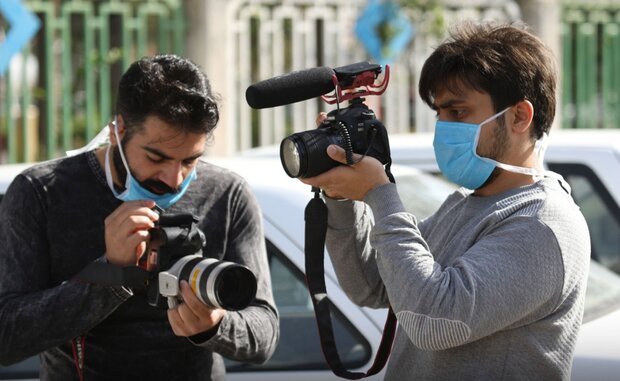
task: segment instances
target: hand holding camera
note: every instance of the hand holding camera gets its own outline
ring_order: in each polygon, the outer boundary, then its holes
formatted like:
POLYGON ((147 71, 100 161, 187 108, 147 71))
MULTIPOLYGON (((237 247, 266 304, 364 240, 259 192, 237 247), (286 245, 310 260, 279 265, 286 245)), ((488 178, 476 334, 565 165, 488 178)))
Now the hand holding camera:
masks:
POLYGON ((220 308, 215 309, 211 308, 205 304, 195 295, 187 281, 182 281, 179 283, 180 289, 180 296, 184 302, 175 307, 168 309, 167 313, 170 324, 173 331, 177 336, 188 337, 211 330, 216 328, 227 311, 220 308))
POLYGON ((145 289, 148 303, 154 307, 176 309, 180 300, 190 304, 178 309, 176 320, 186 322, 191 326, 214 325, 223 315, 223 310, 240 310, 246 308, 256 297, 257 281, 253 272, 244 265, 203 256, 203 249, 206 244, 205 234, 197 227, 198 220, 190 213, 165 214, 150 201, 131 201, 121 204, 106 220, 106 263, 92 262, 77 275, 77 279, 97 284, 124 286, 135 289, 145 289))
POLYGON ((117 266, 136 266, 140 257, 145 251, 149 239, 149 229, 153 228, 159 218, 159 214, 152 209, 155 205, 154 201, 144 200, 132 201, 123 203, 105 219, 105 234, 106 256, 108 263, 117 266))
MULTIPOLYGON (((299 179, 304 183, 322 189, 328 197, 336 199, 362 200, 368 191, 379 185, 389 183, 390 181, 381 162, 370 156, 363 157, 361 154, 353 154, 354 165, 343 165, 337 166, 332 169, 313 177, 299 179)), ((347 164, 346 153, 344 149, 334 144, 327 147, 327 155, 336 162, 343 164, 347 164)))

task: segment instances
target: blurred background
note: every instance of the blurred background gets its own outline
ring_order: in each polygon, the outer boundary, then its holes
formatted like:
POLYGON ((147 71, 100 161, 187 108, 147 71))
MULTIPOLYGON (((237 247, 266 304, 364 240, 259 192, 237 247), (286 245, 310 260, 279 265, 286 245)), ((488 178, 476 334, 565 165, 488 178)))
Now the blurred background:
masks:
POLYGON ((189 57, 207 73, 213 88, 221 96, 222 118, 207 154, 228 156, 249 148, 277 144, 290 133, 313 128, 316 113, 333 108, 317 99, 261 111, 250 109, 245 100, 245 90, 252 83, 291 71, 321 66, 336 67, 360 61, 369 61, 392 66, 390 83, 383 97, 372 97, 367 100, 391 133, 428 132, 434 127, 434 113, 417 96, 418 74, 425 59, 446 34, 448 27, 456 21, 464 19, 526 22, 555 52, 561 75, 558 98, 560 103, 554 129, 611 129, 620 127, 620 1, 598 0, 280 0, 0 0, 0 53, 7 48, 11 31, 26 24, 25 17, 11 17, 20 6, 35 16, 33 32, 8 59, 0 74, 0 163, 30 162, 63 156, 67 150, 80 147, 90 141, 113 116, 117 80, 131 62, 140 57, 160 53, 175 53, 189 57))

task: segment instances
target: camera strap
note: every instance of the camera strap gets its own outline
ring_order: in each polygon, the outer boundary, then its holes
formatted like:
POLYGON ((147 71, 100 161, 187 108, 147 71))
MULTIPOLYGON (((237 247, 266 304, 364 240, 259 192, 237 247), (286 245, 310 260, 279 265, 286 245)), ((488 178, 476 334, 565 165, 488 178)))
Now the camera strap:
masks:
POLYGON ((314 309, 323 353, 329 366, 333 373, 340 377, 353 380, 364 378, 375 374, 383 369, 389 357, 395 333, 397 320, 393 310, 389 308, 387 319, 384 327, 383 336, 374 361, 370 369, 365 372, 349 372, 342 363, 337 350, 332 326, 330 304, 327 294, 324 276, 324 250, 327 228, 327 207, 320 197, 319 188, 312 188, 315 193, 314 198, 310 200, 305 209, 305 262, 306 278, 314 309))

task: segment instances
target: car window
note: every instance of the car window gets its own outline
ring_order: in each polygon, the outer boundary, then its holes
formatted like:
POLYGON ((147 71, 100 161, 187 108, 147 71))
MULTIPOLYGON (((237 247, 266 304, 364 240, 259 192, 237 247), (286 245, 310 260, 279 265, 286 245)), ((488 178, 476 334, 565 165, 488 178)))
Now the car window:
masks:
POLYGON ((592 260, 590 267, 587 286, 584 315, 583 319, 584 323, 611 312, 620 308, 620 276, 597 262, 592 260))
POLYGON ((396 185, 403 204, 408 211, 415 215, 418 220, 422 220, 436 211, 443 202, 458 187, 442 178, 433 175, 422 173, 409 173, 411 174, 400 175, 396 176, 396 185))
MULTIPOLYGON (((280 316, 280 339, 277 347, 272 357, 265 364, 259 365, 245 364, 226 360, 227 370, 231 372, 237 371, 272 370, 317 370, 328 369, 321 347, 313 308, 303 274, 295 265, 291 263, 281 251, 267 240, 267 245, 274 297, 280 316)), ((364 336, 331 304, 333 330, 339 354, 343 364, 347 368, 356 368, 364 365, 369 361, 371 354, 371 348, 364 336)))
POLYGON ((620 274, 620 209, 599 178, 589 167, 579 164, 555 164, 549 163, 549 169, 561 173, 572 189, 572 195, 575 201, 579 205, 587 223, 591 237, 592 251, 592 258, 616 272, 620 274))

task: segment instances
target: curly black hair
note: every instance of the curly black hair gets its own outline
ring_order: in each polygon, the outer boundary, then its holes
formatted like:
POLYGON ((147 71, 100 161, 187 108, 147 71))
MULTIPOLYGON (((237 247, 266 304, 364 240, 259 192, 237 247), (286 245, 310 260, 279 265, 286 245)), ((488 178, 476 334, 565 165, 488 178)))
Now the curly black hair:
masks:
POLYGON ((118 88, 118 96, 116 106, 116 112, 122 116, 127 130, 125 138, 129 139, 134 133, 140 131, 143 123, 148 116, 155 116, 183 131, 194 133, 204 133, 210 136, 219 119, 218 106, 206 75, 200 70, 198 66, 189 60, 175 55, 158 55, 151 57, 145 57, 133 63, 121 77, 118 88))

